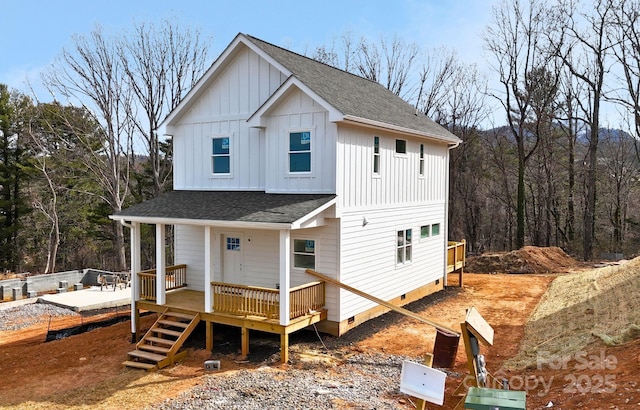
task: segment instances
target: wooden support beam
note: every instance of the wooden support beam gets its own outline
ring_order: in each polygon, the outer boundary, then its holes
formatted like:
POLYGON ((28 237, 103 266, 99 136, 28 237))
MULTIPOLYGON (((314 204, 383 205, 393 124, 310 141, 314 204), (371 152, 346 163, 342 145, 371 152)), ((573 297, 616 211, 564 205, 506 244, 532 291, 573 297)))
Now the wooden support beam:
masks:
POLYGON ((434 322, 406 309, 395 305, 352 287, 334 279, 307 268, 306 273, 317 277, 329 283, 331 283, 351 292, 404 315, 424 323, 428 324, 445 333, 459 336, 460 333, 452 329, 434 322))
POLYGON ((213 349, 213 323, 209 321, 206 321, 206 350, 208 351, 212 351, 213 349))
POLYGON ((245 360, 248 356, 249 352, 249 329, 245 327, 241 327, 241 360, 245 360))
POLYGON ((280 353, 281 357, 281 363, 287 363, 289 359, 289 354, 288 350, 289 346, 289 335, 285 333, 284 333, 280 335, 281 343, 280 353))

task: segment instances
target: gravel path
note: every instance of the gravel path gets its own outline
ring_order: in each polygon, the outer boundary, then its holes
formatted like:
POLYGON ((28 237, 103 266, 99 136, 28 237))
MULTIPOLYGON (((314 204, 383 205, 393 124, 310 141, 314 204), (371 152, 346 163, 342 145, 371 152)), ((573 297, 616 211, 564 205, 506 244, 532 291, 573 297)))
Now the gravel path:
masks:
POLYGON ((360 353, 349 356, 337 364, 317 363, 304 363, 295 368, 291 367, 285 370, 267 366, 251 371, 243 370, 216 375, 212 374, 203 378, 203 383, 173 399, 166 401, 151 409, 168 410, 211 409, 336 409, 340 408, 361 409, 406 409, 410 398, 399 391, 400 374, 403 360, 408 358, 398 356, 375 354, 360 353))
POLYGON ((28 327, 38 322, 44 316, 52 316, 56 317, 65 316, 74 316, 78 314, 72 310, 49 304, 37 303, 33 303, 0 311, 0 331, 13 331, 28 327))

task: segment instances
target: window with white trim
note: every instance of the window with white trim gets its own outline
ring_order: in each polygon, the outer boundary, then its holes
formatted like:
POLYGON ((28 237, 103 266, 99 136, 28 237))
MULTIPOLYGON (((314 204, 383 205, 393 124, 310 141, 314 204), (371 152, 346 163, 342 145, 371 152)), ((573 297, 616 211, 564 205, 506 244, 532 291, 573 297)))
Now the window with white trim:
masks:
POLYGON ((396 139, 396 147, 395 152, 398 154, 406 154, 407 152, 407 141, 405 140, 400 139, 396 139))
POLYGON ((430 225, 422 225, 421 228, 420 235, 421 239, 424 238, 428 238, 430 235, 430 225))
POLYGON ((379 174, 380 172, 380 149, 379 142, 380 144, 379 138, 378 136, 374 136, 374 141, 373 162, 373 173, 375 174, 379 174))
POLYGON ((425 165, 424 152, 424 144, 420 144, 419 161, 419 174, 420 176, 424 176, 425 165))
POLYGON ((315 240, 301 239, 294 239, 293 260, 293 266, 296 268, 315 269, 315 240))
POLYGON ((432 224, 431 227, 431 236, 435 236, 439 235, 440 231, 440 224, 438 223, 436 224, 432 224))
POLYGON ((212 154, 211 167, 213 174, 230 174, 230 137, 213 137, 212 140, 212 154))
POLYGON ((411 262, 412 256, 412 231, 413 230, 409 229, 397 231, 397 257, 396 262, 398 265, 405 264, 411 262))
POLYGON ((294 173, 307 172, 311 171, 311 131, 297 131, 289 133, 289 172, 294 173))

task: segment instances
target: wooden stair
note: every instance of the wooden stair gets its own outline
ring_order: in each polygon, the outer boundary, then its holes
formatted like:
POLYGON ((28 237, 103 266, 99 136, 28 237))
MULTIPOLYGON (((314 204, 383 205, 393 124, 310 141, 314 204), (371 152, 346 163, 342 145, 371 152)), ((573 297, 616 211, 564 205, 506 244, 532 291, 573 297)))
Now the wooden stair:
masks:
POLYGON ((144 336, 136 345, 136 349, 128 353, 128 360, 123 362, 123 366, 142 369, 149 371, 160 369, 179 361, 186 356, 186 351, 179 351, 185 341, 200 321, 200 313, 191 314, 174 311, 167 309, 162 313, 158 319, 144 336))

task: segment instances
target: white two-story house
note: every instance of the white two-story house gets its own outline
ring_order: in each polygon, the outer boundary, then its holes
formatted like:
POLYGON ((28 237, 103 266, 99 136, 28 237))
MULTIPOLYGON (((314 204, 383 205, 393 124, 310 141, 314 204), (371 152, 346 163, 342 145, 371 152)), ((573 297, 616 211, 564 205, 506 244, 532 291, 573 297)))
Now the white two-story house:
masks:
MULTIPOLYGON (((172 137, 174 150, 174 191, 134 206, 111 217, 131 227, 131 266, 133 275, 132 332, 136 336, 139 309, 182 313, 186 317, 190 311, 207 323, 207 349, 213 348, 212 335, 216 322, 241 327, 243 354, 249 353, 249 329, 281 334, 283 362, 287 359, 288 334, 314 323, 322 330, 337 336, 387 310, 366 299, 318 279, 306 270, 310 269, 399 306, 444 288, 447 269, 447 213, 449 153, 461 140, 380 85, 247 35, 239 34, 178 106, 162 123, 162 132, 172 137), (140 264, 140 230, 143 223, 156 226, 156 270, 142 271, 140 264), (175 229, 175 266, 167 266, 165 255, 165 229, 169 224, 175 229)), ((137 344, 161 347, 167 332, 160 331, 137 344)), ((146 349, 161 354, 161 349, 146 349)))

